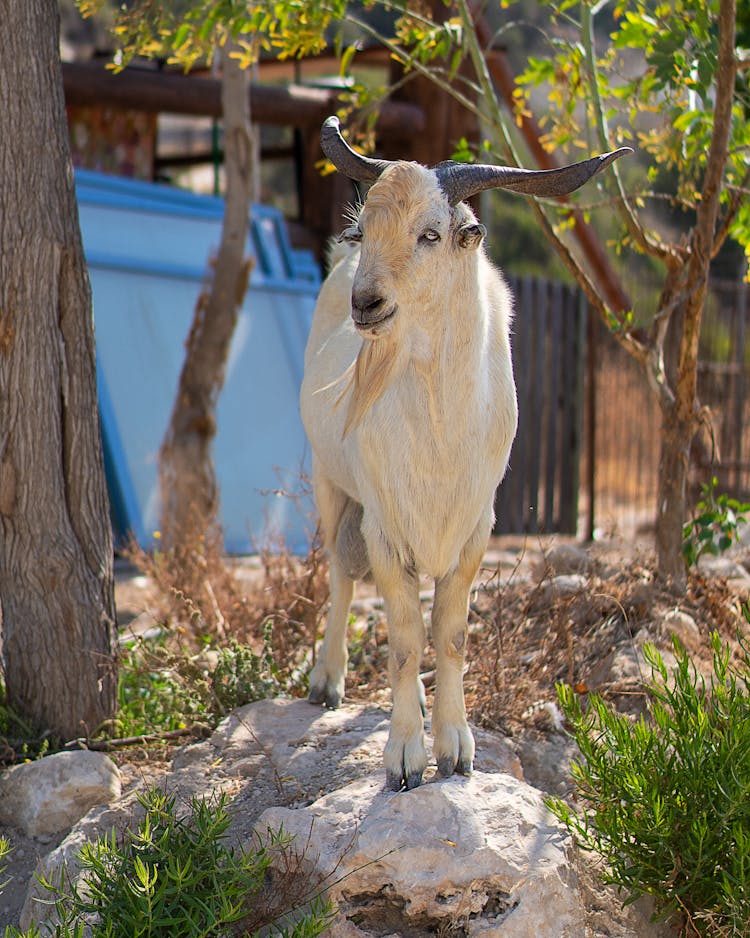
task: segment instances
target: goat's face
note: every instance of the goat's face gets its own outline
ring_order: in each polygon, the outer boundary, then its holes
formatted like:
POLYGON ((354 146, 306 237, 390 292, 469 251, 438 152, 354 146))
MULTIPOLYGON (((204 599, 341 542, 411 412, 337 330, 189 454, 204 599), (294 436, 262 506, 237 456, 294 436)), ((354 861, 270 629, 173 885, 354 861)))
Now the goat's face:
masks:
POLYGON ((395 329, 401 307, 427 309, 433 305, 435 293, 450 293, 461 258, 481 243, 485 231, 465 204, 450 206, 433 171, 414 163, 398 162, 386 169, 370 190, 356 224, 344 231, 341 239, 361 242, 361 254, 352 289, 352 317, 355 325, 364 338, 375 339, 395 329))

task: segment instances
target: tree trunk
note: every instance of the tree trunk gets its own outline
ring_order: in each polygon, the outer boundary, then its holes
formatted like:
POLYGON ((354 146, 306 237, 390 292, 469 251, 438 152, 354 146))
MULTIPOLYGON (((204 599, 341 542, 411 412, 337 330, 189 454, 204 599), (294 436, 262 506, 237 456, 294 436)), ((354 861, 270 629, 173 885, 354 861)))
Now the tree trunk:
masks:
POLYGON ((116 642, 111 527, 99 429, 91 294, 81 241, 66 121, 59 53, 59 17, 57 0, 6 0, 0 39, 0 600, 2 607, 2 650, 7 703, 39 729, 67 739, 95 730, 115 713, 117 703, 116 642))
POLYGON ((247 76, 229 56, 229 47, 222 48, 222 91, 226 185, 225 211, 221 240, 210 283, 197 302, 170 424, 160 451, 160 473, 162 536, 165 546, 172 546, 214 527, 218 508, 218 497, 211 448, 216 429, 215 411, 218 397, 224 382, 225 367, 232 337, 251 271, 251 264, 246 256, 246 248, 252 188, 252 153, 250 132, 247 76))
POLYGON ((700 332, 715 239, 721 189, 728 155, 732 107, 736 75, 735 32, 736 8, 735 0, 719 0, 719 49, 712 139, 708 154, 701 195, 696 212, 696 222, 691 234, 687 267, 675 279, 683 282, 673 284, 661 295, 662 308, 667 307, 670 297, 684 296, 683 302, 679 303, 670 326, 676 351, 667 355, 667 375, 672 392, 672 401, 661 398, 663 421, 659 470, 656 534, 657 564, 660 575, 681 592, 686 587, 686 574, 682 554, 682 528, 687 515, 686 495, 690 445, 698 425, 697 373, 700 332))
POLYGON ((662 424, 658 481, 656 531, 657 566, 662 579, 670 584, 677 594, 684 592, 686 585, 686 570, 682 552, 682 537, 683 525, 686 518, 686 500, 690 445, 695 430, 692 421, 686 424, 678 419, 676 407, 662 408, 662 424))

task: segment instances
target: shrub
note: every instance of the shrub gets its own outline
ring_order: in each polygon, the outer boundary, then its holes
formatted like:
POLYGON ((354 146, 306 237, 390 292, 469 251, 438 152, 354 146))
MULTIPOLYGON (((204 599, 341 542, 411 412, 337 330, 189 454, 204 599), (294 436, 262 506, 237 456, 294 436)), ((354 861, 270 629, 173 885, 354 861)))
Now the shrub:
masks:
MULTIPOLYGON (((255 935, 258 928, 272 926, 272 933, 292 938, 314 938, 327 928, 332 914, 331 907, 315 897, 287 928, 273 926, 278 913, 278 899, 275 895, 270 918, 262 901, 272 855, 263 847, 253 851, 237 850, 226 845, 229 818, 224 794, 210 800, 193 798, 188 815, 179 817, 175 797, 153 787, 141 800, 146 815, 136 831, 128 830, 119 842, 114 832, 98 841, 84 845, 78 856, 83 876, 77 882, 43 883, 53 896, 59 923, 40 928, 33 926, 23 934, 13 927, 6 929, 6 938, 81 938, 85 934, 93 938, 222 938, 255 935)), ((274 844, 283 849, 290 843, 281 833, 274 844)))
POLYGON ((703 497, 697 502, 695 517, 683 526, 683 556, 688 567, 695 565, 703 554, 717 556, 729 549, 739 539, 739 527, 746 523, 745 515, 750 509, 750 504, 742 503, 724 493, 717 494, 718 479, 713 476, 710 483, 702 486, 703 497))
POLYGON ((168 635, 134 641, 123 655, 120 668, 118 717, 107 728, 108 734, 133 737, 150 734, 164 734, 194 726, 214 727, 226 714, 237 708, 261 699, 284 696, 303 688, 306 674, 284 675, 276 665, 271 645, 271 623, 264 629, 261 649, 258 653, 250 646, 231 639, 227 646, 214 651, 207 645, 200 654, 175 645, 168 635))
POLYGON ((571 769, 582 811, 576 814, 563 799, 550 799, 548 805, 585 850, 596 851, 606 862, 605 880, 624 888, 630 902, 645 894, 653 896, 660 917, 682 914, 693 935, 750 937, 750 667, 746 652, 740 666, 730 665, 730 650, 713 634, 713 674, 708 686, 683 648, 674 640, 677 663, 671 681, 661 656, 651 645, 643 648, 653 674, 647 686, 648 714, 635 720, 616 712, 593 693, 585 714, 578 696, 568 686, 559 686, 559 700, 583 756, 571 769))

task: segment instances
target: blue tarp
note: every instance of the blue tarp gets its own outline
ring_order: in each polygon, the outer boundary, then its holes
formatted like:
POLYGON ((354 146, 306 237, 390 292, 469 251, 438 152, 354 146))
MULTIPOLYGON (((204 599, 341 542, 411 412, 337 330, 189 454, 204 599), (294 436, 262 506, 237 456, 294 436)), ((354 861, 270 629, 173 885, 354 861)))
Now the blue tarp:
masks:
MULTIPOLYGON (((131 532, 141 546, 152 547, 159 520, 157 456, 171 413, 194 309, 210 258, 219 244, 224 201, 165 187, 78 170, 76 177, 81 227, 92 287, 97 347, 97 367, 103 441, 116 536, 121 539, 131 532)), ((309 541, 311 524, 307 507, 274 492, 299 492, 301 475, 307 471, 307 448, 298 410, 298 391, 302 376, 304 348, 321 276, 310 254, 291 250, 282 214, 265 206, 252 206, 248 250, 257 260, 234 335, 217 412, 218 428, 213 447, 226 547, 232 553, 249 553, 281 534, 293 550, 304 550, 309 541)))

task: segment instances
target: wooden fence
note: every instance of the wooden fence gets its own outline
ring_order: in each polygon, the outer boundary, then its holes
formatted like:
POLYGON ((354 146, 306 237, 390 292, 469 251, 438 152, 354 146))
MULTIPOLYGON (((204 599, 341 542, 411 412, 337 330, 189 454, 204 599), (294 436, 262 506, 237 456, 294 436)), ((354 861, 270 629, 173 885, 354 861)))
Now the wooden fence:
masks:
MULTIPOLYGON (((513 356, 519 403, 519 427, 507 474, 497 492, 495 533, 565 533, 589 536, 595 531, 616 531, 631 535, 654 524, 661 420, 658 405, 639 367, 616 342, 597 318, 589 315, 580 291, 538 279, 509 278, 516 297, 513 356)), ((750 502, 750 332, 747 321, 750 311, 750 286, 742 282, 714 282, 706 306, 701 337, 698 388, 700 402, 711 409, 715 445, 696 445, 691 455, 690 500, 698 499, 701 484, 716 475, 720 490, 750 502)))
POLYGON ((510 277, 509 281, 516 298, 516 309, 513 333, 513 359, 519 406, 519 427, 506 476, 497 492, 495 533, 576 532, 583 426, 586 308, 579 290, 539 279, 510 277))

